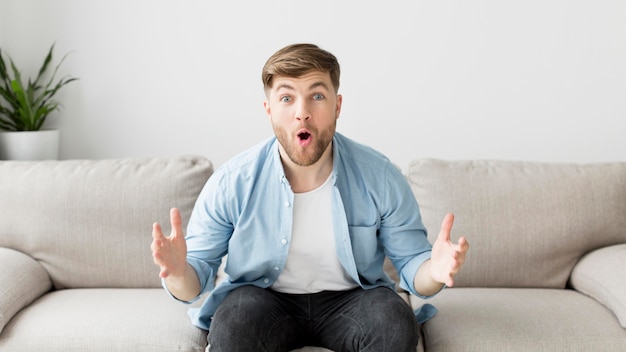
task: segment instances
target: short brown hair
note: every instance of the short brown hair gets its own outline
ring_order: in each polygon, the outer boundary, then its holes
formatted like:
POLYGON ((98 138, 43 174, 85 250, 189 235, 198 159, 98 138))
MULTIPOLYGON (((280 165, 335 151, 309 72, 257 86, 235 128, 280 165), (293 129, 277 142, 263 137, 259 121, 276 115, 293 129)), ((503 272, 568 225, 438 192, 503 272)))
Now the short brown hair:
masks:
POLYGON ((281 76, 297 78, 312 71, 319 71, 328 72, 336 93, 338 91, 340 78, 340 66, 335 56, 329 52, 320 48, 316 45, 312 44, 292 44, 281 49, 271 56, 266 62, 263 68, 262 75, 263 86, 266 91, 272 88, 273 80, 274 76, 281 76))

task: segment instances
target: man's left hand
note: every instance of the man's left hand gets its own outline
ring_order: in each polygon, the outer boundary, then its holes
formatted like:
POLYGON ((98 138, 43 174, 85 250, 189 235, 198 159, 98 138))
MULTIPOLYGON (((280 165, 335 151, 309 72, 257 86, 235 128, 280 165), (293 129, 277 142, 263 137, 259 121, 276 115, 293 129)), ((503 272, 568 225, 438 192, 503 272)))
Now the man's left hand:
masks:
POLYGON ((454 285, 454 276, 458 273, 465 261, 466 255, 469 248, 469 244, 465 237, 460 237, 456 244, 451 241, 451 232, 454 220, 454 214, 448 213, 445 217, 442 223, 440 232, 436 240, 433 244, 431 256, 430 274, 432 279, 436 281, 444 284, 450 288, 454 285))

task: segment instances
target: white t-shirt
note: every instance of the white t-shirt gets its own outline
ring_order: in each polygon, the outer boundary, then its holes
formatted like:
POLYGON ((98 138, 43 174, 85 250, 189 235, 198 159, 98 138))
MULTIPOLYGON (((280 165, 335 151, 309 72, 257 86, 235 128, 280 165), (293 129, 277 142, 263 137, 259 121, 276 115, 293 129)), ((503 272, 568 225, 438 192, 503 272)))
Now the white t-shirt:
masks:
POLYGON ((359 286, 348 275, 337 258, 335 238, 333 231, 332 196, 332 190, 331 175, 319 188, 308 192, 295 194, 293 208, 294 214, 291 241, 288 255, 285 267, 271 288, 277 291, 296 294, 313 293, 327 290, 336 291, 346 290, 359 286))

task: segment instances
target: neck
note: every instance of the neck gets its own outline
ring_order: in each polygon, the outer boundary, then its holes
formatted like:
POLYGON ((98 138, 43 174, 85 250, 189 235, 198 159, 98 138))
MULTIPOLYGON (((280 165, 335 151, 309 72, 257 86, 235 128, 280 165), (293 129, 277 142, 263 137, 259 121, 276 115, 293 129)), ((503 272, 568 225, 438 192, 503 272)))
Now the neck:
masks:
POLYGON ((281 151, 281 158, 286 176, 294 193, 302 193, 314 190, 323 184, 329 176, 333 168, 333 159, 332 142, 324 152, 321 158, 314 164, 307 166, 301 166, 294 163, 281 151))

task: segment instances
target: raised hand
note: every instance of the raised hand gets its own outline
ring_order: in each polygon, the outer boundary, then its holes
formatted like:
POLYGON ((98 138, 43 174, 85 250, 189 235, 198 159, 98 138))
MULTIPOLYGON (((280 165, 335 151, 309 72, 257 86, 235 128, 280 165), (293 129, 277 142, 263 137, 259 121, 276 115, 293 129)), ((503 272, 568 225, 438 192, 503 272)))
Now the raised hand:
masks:
POLYGON ((469 248, 469 244, 464 237, 460 237, 456 244, 451 241, 451 231, 454 220, 454 215, 450 213, 444 217, 439 235, 433 244, 431 256, 430 275, 433 280, 444 284, 449 287, 454 286, 454 276, 458 273, 465 261, 466 254, 469 248))
POLYGON ((181 215, 177 208, 170 209, 171 232, 170 236, 165 237, 162 232, 161 227, 158 223, 154 223, 152 233, 153 239, 151 247, 154 263, 158 265, 161 269, 159 274, 161 278, 174 277, 183 278, 186 268, 186 260, 187 248, 182 227, 181 215))

